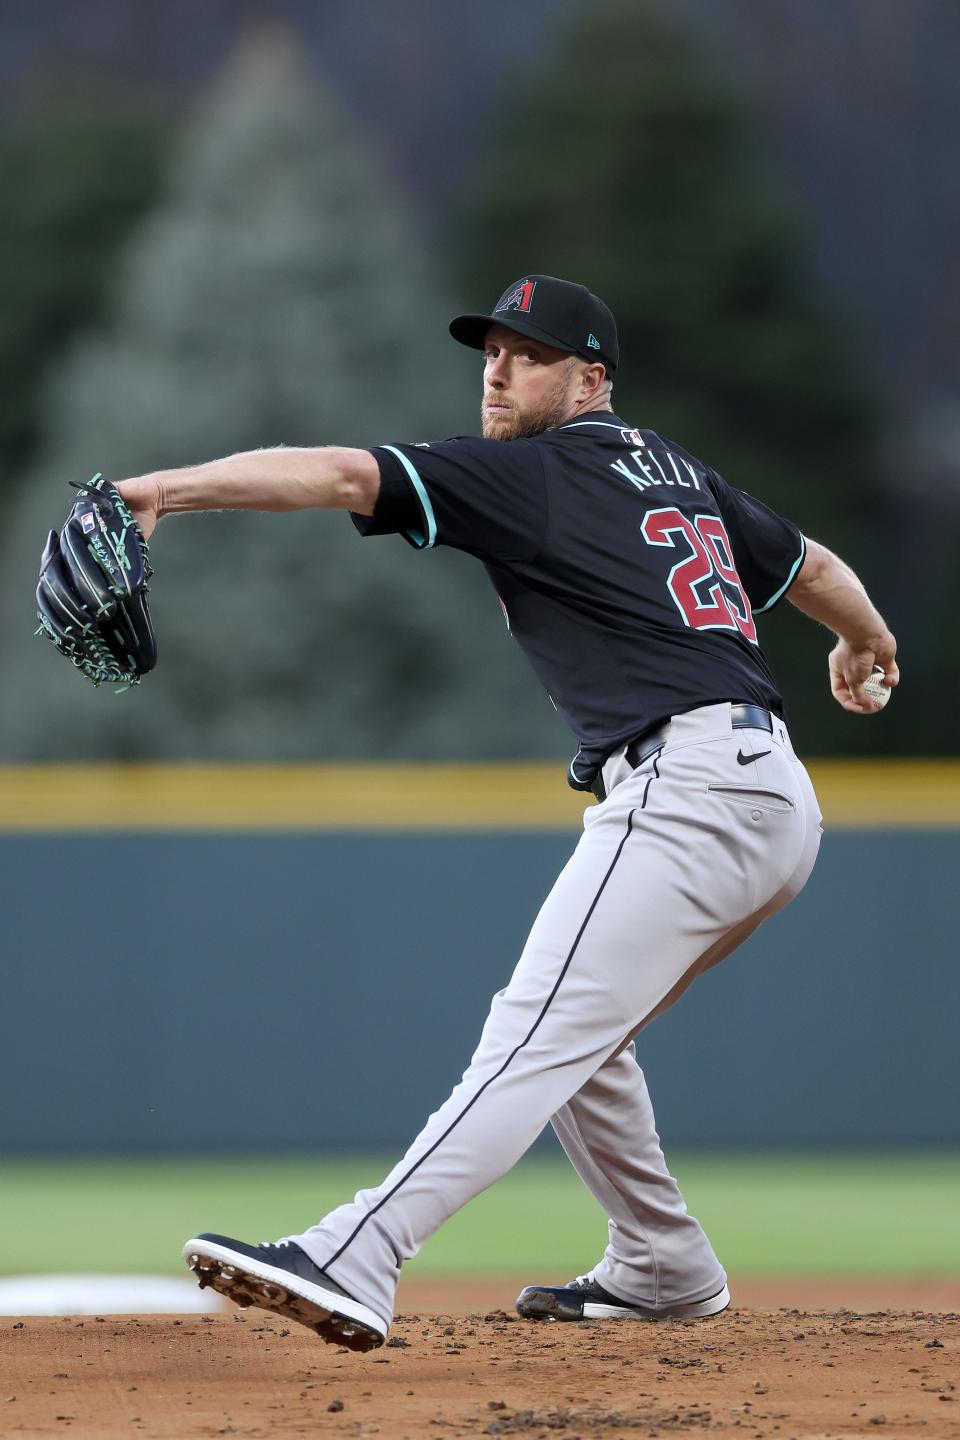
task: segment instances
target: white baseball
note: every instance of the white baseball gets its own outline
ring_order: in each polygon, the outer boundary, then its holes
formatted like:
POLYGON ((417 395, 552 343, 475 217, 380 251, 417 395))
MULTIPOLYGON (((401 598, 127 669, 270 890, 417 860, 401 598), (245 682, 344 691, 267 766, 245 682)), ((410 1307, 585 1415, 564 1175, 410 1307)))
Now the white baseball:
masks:
POLYGON ((883 683, 884 671, 882 667, 874 665, 872 674, 864 683, 863 689, 870 698, 881 708, 889 702, 892 690, 883 683))

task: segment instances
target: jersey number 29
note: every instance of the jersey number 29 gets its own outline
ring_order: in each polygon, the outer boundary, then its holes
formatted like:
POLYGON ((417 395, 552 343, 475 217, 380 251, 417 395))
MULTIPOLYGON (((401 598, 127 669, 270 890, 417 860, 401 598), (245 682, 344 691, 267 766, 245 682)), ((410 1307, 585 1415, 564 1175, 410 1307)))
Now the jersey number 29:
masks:
POLYGON ((689 549, 690 553, 676 563, 666 580, 670 593, 686 625, 693 628, 737 630, 751 643, 757 644, 757 634, 750 604, 736 570, 728 536, 721 519, 715 515, 697 515, 692 521, 674 507, 648 511, 640 530, 649 545, 689 549))

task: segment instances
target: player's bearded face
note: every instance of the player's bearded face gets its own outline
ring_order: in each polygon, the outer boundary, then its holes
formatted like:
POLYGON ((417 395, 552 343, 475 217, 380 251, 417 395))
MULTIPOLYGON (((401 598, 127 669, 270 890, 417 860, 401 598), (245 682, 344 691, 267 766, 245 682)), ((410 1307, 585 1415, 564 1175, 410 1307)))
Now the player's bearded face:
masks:
POLYGON ((571 414, 570 401, 571 385, 577 358, 532 341, 495 325, 488 334, 481 416, 483 437, 492 439, 510 440, 535 436, 563 422, 571 414))

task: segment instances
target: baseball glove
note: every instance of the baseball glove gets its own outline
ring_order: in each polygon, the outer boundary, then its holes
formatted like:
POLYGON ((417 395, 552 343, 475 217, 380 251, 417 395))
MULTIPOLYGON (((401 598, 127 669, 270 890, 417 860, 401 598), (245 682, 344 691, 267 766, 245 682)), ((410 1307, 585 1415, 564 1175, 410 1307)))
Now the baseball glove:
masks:
POLYGON ((40 626, 37 633, 45 635, 93 684, 118 683, 121 690, 137 683, 156 664, 156 642, 147 603, 148 581, 153 572, 146 542, 134 517, 115 486, 98 474, 86 486, 75 485, 80 492, 60 533, 51 531, 42 555, 36 596, 40 626))

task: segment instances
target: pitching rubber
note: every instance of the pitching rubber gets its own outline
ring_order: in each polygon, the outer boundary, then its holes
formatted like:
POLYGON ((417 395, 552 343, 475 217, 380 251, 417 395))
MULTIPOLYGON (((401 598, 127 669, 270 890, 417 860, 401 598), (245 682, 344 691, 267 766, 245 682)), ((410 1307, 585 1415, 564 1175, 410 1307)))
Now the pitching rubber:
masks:
POLYGON ((201 1288, 209 1286, 242 1308, 254 1306, 274 1312, 304 1325, 325 1341, 356 1351, 365 1351, 381 1347, 388 1329, 377 1315, 360 1303, 326 1290, 286 1271, 238 1254, 214 1243, 193 1239, 183 1247, 182 1257, 197 1277, 201 1288))

